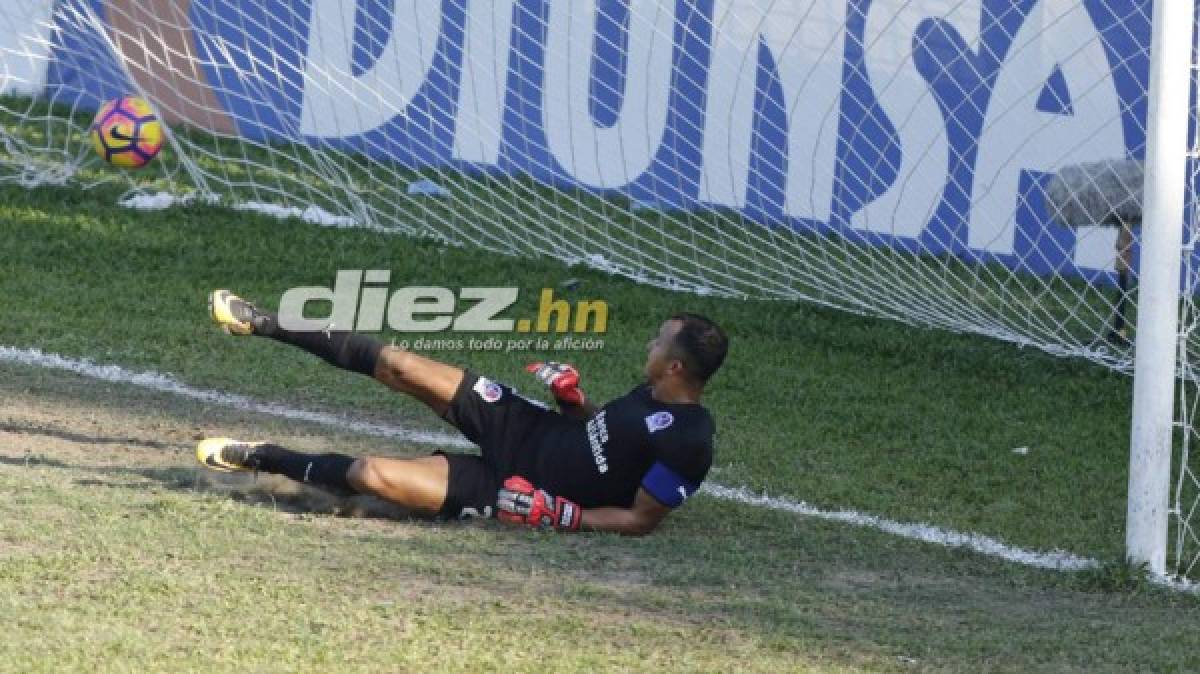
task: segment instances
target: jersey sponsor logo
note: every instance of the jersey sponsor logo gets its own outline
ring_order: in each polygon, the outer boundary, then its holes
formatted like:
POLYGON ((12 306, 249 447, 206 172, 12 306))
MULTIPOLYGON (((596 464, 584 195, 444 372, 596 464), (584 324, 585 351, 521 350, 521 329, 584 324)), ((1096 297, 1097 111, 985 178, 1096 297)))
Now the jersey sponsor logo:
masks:
POLYGON ((587 422, 586 428, 589 444, 599 473, 603 474, 608 471, 608 464, 604 449, 604 445, 609 437, 606 422, 606 410, 601 410, 587 422))
POLYGON ((649 433, 653 433, 667 428, 673 424, 673 415, 668 411, 659 411, 645 418, 645 422, 649 433))
POLYGON ((480 377, 474 385, 473 389, 485 402, 494 403, 498 401, 503 395, 503 390, 500 385, 484 377, 480 377))

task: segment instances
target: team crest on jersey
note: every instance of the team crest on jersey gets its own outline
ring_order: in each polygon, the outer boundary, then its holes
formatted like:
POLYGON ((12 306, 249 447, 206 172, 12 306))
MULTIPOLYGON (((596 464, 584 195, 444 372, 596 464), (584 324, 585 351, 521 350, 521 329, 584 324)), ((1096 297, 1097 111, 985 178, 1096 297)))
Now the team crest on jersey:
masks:
POLYGON ((667 428, 672 425, 674 420, 672 414, 667 411, 659 411, 645 418, 645 420, 649 433, 653 433, 667 428))
POLYGON ((503 390, 500 385, 484 377, 480 377, 474 385, 473 389, 485 402, 492 403, 496 402, 503 396, 503 390))

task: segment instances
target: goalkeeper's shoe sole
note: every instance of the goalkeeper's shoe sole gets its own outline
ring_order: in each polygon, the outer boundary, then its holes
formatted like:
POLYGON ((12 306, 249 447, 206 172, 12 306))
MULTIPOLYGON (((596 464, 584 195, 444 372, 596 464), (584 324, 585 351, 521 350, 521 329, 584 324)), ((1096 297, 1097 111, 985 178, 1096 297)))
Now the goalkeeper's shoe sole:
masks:
POLYGON ((228 334, 235 335, 252 335, 254 330, 253 322, 258 312, 257 308, 249 302, 239 297, 228 290, 221 289, 210 292, 208 299, 208 309, 213 321, 228 334))
POLYGON ((196 456, 199 463, 213 470, 224 472, 242 472, 255 470, 255 466, 250 464, 250 457, 254 449, 265 443, 257 442, 245 442, 227 438, 207 438, 199 443, 196 448, 196 456))

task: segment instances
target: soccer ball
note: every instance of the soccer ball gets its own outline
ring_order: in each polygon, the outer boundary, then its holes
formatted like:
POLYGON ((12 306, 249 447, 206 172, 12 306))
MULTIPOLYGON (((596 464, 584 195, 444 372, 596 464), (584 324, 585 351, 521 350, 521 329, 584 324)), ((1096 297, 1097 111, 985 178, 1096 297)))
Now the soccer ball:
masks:
POLYGON ((108 163, 122 168, 133 169, 143 167, 156 156, 162 147, 164 136, 162 125, 147 102, 141 98, 128 96, 108 101, 100 107, 89 131, 95 151, 108 163))

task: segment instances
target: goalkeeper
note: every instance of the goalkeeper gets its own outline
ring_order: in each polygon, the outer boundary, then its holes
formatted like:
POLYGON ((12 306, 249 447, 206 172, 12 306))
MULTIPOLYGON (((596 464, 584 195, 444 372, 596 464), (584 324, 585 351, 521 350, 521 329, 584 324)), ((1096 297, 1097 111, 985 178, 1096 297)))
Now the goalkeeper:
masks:
POLYGON ((280 327, 275 316, 223 289, 209 296, 210 315, 230 335, 259 335, 302 348, 336 366, 370 376, 393 389, 419 399, 481 448, 481 456, 437 451, 431 456, 407 459, 300 453, 274 444, 209 437, 196 447, 199 462, 219 471, 259 471, 275 473, 343 495, 370 494, 418 513, 453 518, 494 515, 507 522, 566 530, 589 529, 635 535, 647 534, 700 487, 711 465, 714 421, 699 401, 707 381, 724 360, 728 341, 720 327, 702 316, 682 312, 666 320, 649 344, 644 371, 646 383, 599 408, 580 391, 578 373, 568 365, 538 362, 527 368, 552 391, 560 409, 558 413, 482 376, 347 331, 292 332, 280 327))

